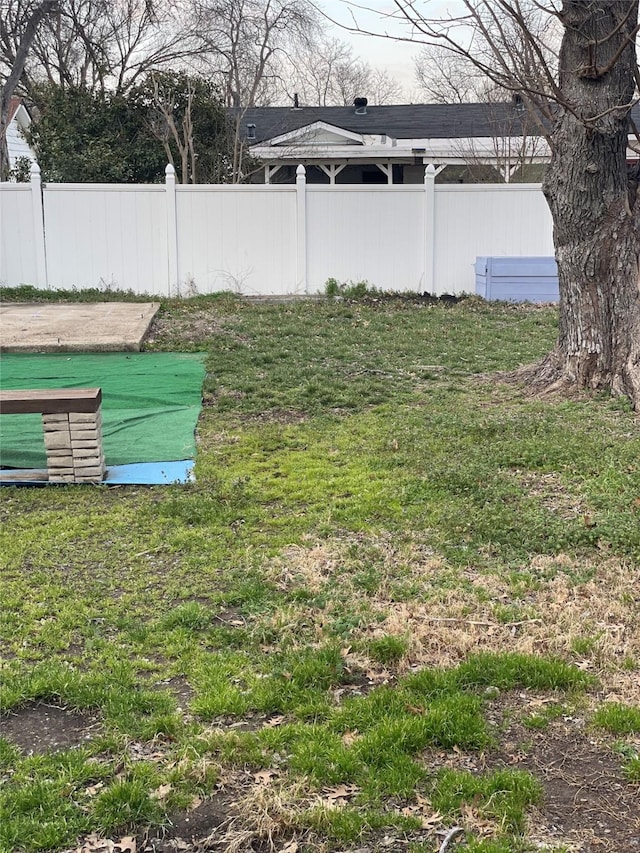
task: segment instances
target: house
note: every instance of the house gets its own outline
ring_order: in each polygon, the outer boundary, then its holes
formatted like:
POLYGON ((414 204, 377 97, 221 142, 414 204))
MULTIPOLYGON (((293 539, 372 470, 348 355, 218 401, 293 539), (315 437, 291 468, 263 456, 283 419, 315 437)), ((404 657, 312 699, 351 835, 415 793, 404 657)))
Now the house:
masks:
POLYGON ((7 144, 10 169, 14 169, 19 158, 26 158, 35 163, 36 157, 35 153, 26 140, 24 134, 31 124, 31 118, 21 99, 13 96, 10 101, 8 118, 7 135, 7 144))
MULTIPOLYGON (((414 184, 423 182, 425 164, 435 164, 438 182, 464 182, 539 181, 549 157, 548 145, 517 95, 512 101, 493 103, 431 104, 369 106, 366 98, 356 98, 352 107, 301 107, 296 104, 292 107, 256 107, 232 110, 232 117, 237 122, 239 136, 249 146, 250 154, 264 166, 253 178, 266 182, 294 182, 296 166, 305 165, 308 183, 414 184)), ((640 108, 637 104, 633 111, 636 124, 640 125, 640 108)))

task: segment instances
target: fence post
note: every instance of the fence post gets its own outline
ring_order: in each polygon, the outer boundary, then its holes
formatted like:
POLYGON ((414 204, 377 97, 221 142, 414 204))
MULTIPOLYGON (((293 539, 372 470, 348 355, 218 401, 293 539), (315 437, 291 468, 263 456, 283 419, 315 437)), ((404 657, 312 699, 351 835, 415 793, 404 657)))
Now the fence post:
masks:
POLYGON ((296 289, 301 288, 304 293, 307 293, 308 284, 307 277, 307 258, 306 235, 306 171, 304 165, 298 165, 296 172, 296 211, 297 215, 296 220, 297 236, 296 289))
POLYGON ((435 168, 433 164, 428 164, 425 170, 424 180, 425 200, 424 258, 424 291, 435 296, 434 285, 435 227, 435 168))
POLYGON ((30 171, 30 178, 34 234, 34 245, 36 265, 36 287, 48 289, 48 283, 46 259, 44 211, 42 194, 41 173, 39 165, 33 160, 30 171))
POLYGON ((166 207, 167 215, 167 242, 168 296, 179 295, 178 246, 177 223, 175 168, 169 163, 165 170, 166 207))

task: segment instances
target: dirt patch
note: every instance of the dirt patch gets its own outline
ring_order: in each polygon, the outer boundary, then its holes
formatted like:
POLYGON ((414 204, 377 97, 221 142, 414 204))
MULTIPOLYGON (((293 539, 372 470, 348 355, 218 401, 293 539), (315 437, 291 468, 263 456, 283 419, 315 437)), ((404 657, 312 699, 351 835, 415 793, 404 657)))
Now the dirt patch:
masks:
POLYGON ((640 851, 639 788, 625 782, 621 774, 620 760, 595 747, 584 737, 547 732, 544 737, 537 738, 531 754, 519 762, 520 767, 530 770, 543 784, 545 798, 539 812, 549 836, 578 844, 582 853, 601 853, 605 851, 640 851))
POLYGON ((21 749, 30 754, 38 754, 77 747, 90 740, 99 724, 97 717, 93 715, 43 703, 29 703, 0 717, 0 733, 21 749))
POLYGON ((554 472, 548 472, 522 471, 516 470, 512 472, 522 487, 530 496, 538 498, 543 506, 552 513, 568 521, 583 515, 588 523, 587 507, 583 501, 564 486, 558 473, 554 472))
MULTIPOLYGON (((606 741, 599 741, 585 727, 584 719, 567 708, 566 713, 539 730, 526 727, 521 720, 533 713, 541 713, 563 697, 538 696, 528 692, 506 692, 487 705, 487 717, 499 733, 500 746, 486 753, 467 753, 462 751, 427 750, 422 759, 432 772, 446 768, 478 774, 486 773, 507 767, 530 772, 542 784, 543 792, 539 806, 530 812, 525 836, 527 841, 544 849, 560 847, 568 853, 633 853, 640 850, 640 786, 626 782, 622 772, 622 759, 617 756, 606 741)), ((465 826, 490 835, 493 830, 490 822, 486 822, 471 803, 464 813, 465 826)))
POLYGON ((571 849, 583 853, 616 853, 640 851, 640 787, 625 780, 622 771, 622 759, 615 755, 607 741, 599 741, 585 727, 585 720, 569 711, 540 730, 531 729, 521 724, 522 716, 545 707, 550 698, 521 693, 503 695, 493 703, 488 713, 489 718, 502 726, 501 748, 486 757, 486 767, 508 766, 530 771, 541 783, 544 791, 542 802, 530 822, 529 839, 542 843, 565 844, 571 849))
POLYGON ((214 620, 215 621, 231 627, 245 627, 247 623, 246 619, 238 608, 226 608, 228 609, 221 610, 213 616, 214 620))
POLYGON ((222 827, 229 823, 233 805, 233 798, 226 794, 218 794, 204 801, 194 809, 176 814, 170 820, 169 825, 159 830, 150 831, 147 835, 139 840, 138 849, 146 853, 174 853, 175 850, 196 852, 214 849, 213 836, 218 834, 222 827))
POLYGON ((186 342, 194 344, 205 342, 212 337, 224 333, 220 322, 219 313, 216 309, 209 308, 199 311, 174 309, 169 313, 162 312, 154 318, 144 342, 146 347, 151 347, 162 344, 165 339, 174 340, 181 339, 186 342))
POLYGON ((187 301, 181 304, 176 302, 160 310, 150 327, 144 342, 144 349, 167 349, 173 347, 182 351, 186 348, 206 349, 211 339, 217 336, 224 336, 227 340, 250 345, 251 339, 247 336, 234 330, 235 314, 243 305, 242 301, 229 296, 226 309, 219 300, 214 304, 204 305, 196 308, 193 304, 187 301))
POLYGON ((175 676, 171 678, 157 682, 155 686, 159 689, 165 689, 171 691, 175 697, 178 704, 179 709, 184 710, 188 708, 189 703, 193 697, 194 693, 193 689, 186 678, 183 676, 175 676))

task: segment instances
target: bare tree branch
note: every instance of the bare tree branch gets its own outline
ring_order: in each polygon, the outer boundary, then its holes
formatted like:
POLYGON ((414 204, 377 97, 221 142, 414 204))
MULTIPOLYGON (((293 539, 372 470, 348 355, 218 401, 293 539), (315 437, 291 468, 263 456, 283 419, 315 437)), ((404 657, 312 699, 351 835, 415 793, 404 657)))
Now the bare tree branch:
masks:
MULTIPOLYGON (((23 74, 29 53, 36 36, 39 27, 47 15, 51 14, 56 7, 57 0, 44 0, 38 5, 24 9, 21 22, 22 26, 17 36, 17 47, 12 56, 9 72, 2 86, 0 97, 0 180, 6 180, 9 169, 9 161, 7 143, 8 118, 11 99, 23 74)), ((2 42, 9 35, 6 31, 6 23, 2 22, 2 42)))
MULTIPOLYGON (((528 114, 535 116, 550 142, 551 156, 543 187, 553 218, 555 250, 560 284, 560 320, 557 346, 542 363, 522 374, 531 388, 553 392, 570 389, 604 389, 627 396, 640 411, 640 195, 637 163, 629 169, 627 159, 630 133, 634 132, 630 114, 640 90, 636 43, 640 28, 638 0, 461 0, 446 13, 429 17, 429 4, 415 0, 394 0, 393 39, 428 45, 441 45, 501 88, 521 95, 528 114), (559 29, 559 51, 552 51, 534 26, 540 19, 559 29)), ((352 5, 355 31, 364 32, 357 24, 357 10, 369 7, 352 5)))

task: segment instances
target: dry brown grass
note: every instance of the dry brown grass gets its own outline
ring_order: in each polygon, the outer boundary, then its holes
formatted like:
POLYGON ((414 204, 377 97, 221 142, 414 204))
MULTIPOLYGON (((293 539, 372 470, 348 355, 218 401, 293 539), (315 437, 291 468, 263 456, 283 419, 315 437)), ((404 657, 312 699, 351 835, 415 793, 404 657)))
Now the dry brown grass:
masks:
MULTIPOLYGON (((389 635, 407 638, 408 649, 399 666, 399 673, 424 666, 454 666, 474 652, 515 652, 557 655, 572 661, 598 678, 603 694, 609 699, 632 704, 640 702, 640 686, 636 672, 626 669, 627 662, 640 660, 640 566, 603 554, 598 560, 580 563, 564 554, 532 557, 530 564, 522 567, 523 575, 551 578, 516 593, 511 580, 496 573, 484 574, 470 567, 460 573, 459 582, 444 588, 431 584, 443 563, 420 543, 397 548, 389 537, 367 538, 369 547, 374 544, 381 563, 382 582, 377 592, 367 600, 374 617, 358 634, 363 638, 389 635), (398 567, 410 568, 412 579, 421 584, 425 594, 410 601, 394 601, 389 589, 398 567), (574 576, 590 576, 590 580, 575 582, 574 576), (518 617, 505 619, 511 608, 518 617)), ((339 583, 343 603, 350 597, 356 607, 361 605, 363 594, 350 583, 348 548, 354 542, 350 539, 306 547, 292 546, 269 565, 268 578, 287 590, 299 587, 319 593, 329 585, 339 583)), ((273 616, 280 631, 285 623, 295 631, 296 618, 303 621, 309 617, 299 611, 273 616)), ((351 661, 375 670, 376 663, 351 654, 351 661)), ((318 635, 322 629, 321 619, 317 624, 318 635)))

